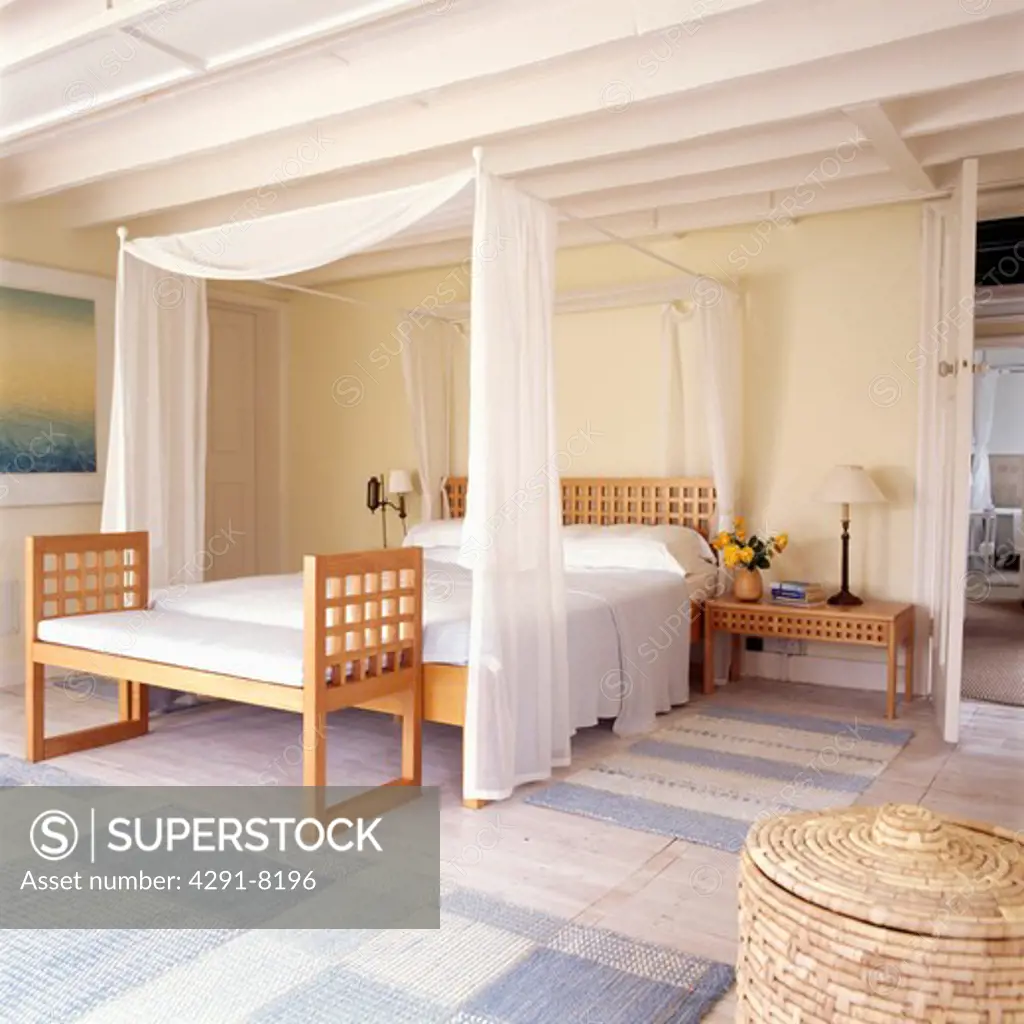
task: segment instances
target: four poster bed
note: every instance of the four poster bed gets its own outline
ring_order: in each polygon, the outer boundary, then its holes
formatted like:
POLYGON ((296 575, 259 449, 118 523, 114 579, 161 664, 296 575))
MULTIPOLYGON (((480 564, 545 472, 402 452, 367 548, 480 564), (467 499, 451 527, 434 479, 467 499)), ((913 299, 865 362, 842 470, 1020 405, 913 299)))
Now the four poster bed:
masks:
MULTIPOLYGON (((554 768, 569 764, 571 734, 611 710, 620 728, 652 727, 654 714, 688 698, 686 672, 672 659, 688 652, 692 601, 684 573, 566 572, 563 530, 633 524, 706 533, 730 522, 736 498, 742 407, 732 390, 741 362, 739 302, 733 290, 683 270, 692 286, 703 368, 700 388, 708 401, 709 445, 714 479, 559 480, 552 343, 557 215, 551 206, 484 170, 479 149, 471 168, 421 185, 257 218, 249 222, 154 238, 121 239, 116 296, 114 380, 101 535, 36 539, 29 544, 26 601, 28 749, 33 760, 138 736, 148 729, 147 684, 296 711, 303 718, 305 784, 322 787, 325 779, 324 716, 331 710, 355 705, 403 715, 403 782, 420 780, 421 716, 463 727, 464 797, 471 805, 507 797, 521 783, 549 778, 554 768), (458 600, 429 601, 430 566, 415 549, 306 557, 303 575, 202 584, 193 568, 206 548, 205 495, 208 339, 206 280, 264 282, 325 266, 404 234, 449 226, 473 209, 468 478, 449 482, 447 498, 470 538, 486 538, 469 566, 442 567, 458 600), (44 736, 43 669, 45 664, 121 679, 120 722, 62 737, 44 736), (628 656, 658 624, 686 623, 682 641, 627 671, 628 656), (424 657, 445 618, 461 622, 463 653, 458 658, 424 657), (604 662, 592 658, 603 637, 604 662)), ((398 325, 427 520, 449 474, 450 348, 455 322, 424 307, 398 325)), ((680 320, 671 304, 663 317, 666 383, 679 385, 680 320)), ((679 440, 667 396, 665 439, 679 440)))
MULTIPOLYGON (((243 578, 195 585, 143 601, 149 590, 149 551, 146 533, 110 534, 30 538, 27 555, 28 751, 34 761, 144 735, 148 730, 149 685, 300 713, 303 718, 304 784, 326 785, 325 714, 350 706, 399 716, 402 723, 402 774, 392 784, 419 784, 421 777, 421 722, 466 726, 470 601, 451 601, 453 591, 470 588, 473 576, 417 547, 306 558, 303 574, 243 578), (120 680, 119 722, 68 734, 45 737, 43 671, 46 665, 120 680)), ((568 620, 573 730, 613 718, 627 735, 653 726, 653 714, 687 702, 690 644, 700 639, 702 601, 716 592, 717 567, 693 566, 685 577, 658 571, 569 572, 568 620), (644 640, 673 652, 662 660, 661 695, 633 692, 657 685, 641 658, 644 640)), ((560 481, 564 526, 671 526, 708 535, 714 512, 714 485, 709 478, 566 478, 560 481)), ((449 478, 444 489, 452 519, 461 521, 466 509, 467 478, 449 478)), ((487 803, 466 796, 468 807, 487 803)))
MULTIPOLYGON (((688 528, 708 537, 715 510, 714 484, 710 478, 562 478, 562 525, 604 525, 621 524, 678 526, 688 528)), ((466 664, 435 660, 429 644, 424 661, 424 716, 426 720, 460 726, 465 724, 466 694, 468 673, 466 664)), ((691 644, 698 644, 702 638, 702 605, 707 598, 715 595, 717 571, 711 570, 684 583, 676 581, 675 597, 683 594, 686 604, 687 630, 691 644)), ((444 484, 451 518, 460 519, 465 515, 467 478, 451 477, 444 484)), ((650 632, 656 632, 663 624, 655 618, 648 623, 650 632)), ((608 677, 609 669, 593 680, 595 686, 608 677)), ((446 574, 446 566, 435 566, 432 572, 446 574)), ((683 603, 676 599, 674 611, 683 603)), ((623 672, 628 674, 628 666, 622 665, 623 672)))

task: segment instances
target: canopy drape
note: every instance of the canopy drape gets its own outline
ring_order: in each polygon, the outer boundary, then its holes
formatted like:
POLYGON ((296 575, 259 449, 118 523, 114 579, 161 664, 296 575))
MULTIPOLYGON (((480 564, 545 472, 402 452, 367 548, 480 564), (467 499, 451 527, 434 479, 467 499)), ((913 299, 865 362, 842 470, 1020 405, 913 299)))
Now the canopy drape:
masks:
POLYGON ((444 320, 425 320, 416 333, 407 336, 401 352, 403 374, 412 427, 421 492, 421 517, 424 521, 445 517, 448 513, 444 483, 450 474, 451 460, 451 398, 453 350, 456 327, 444 320))
POLYGON ((472 185, 474 173, 471 169, 410 187, 169 236, 136 239, 125 244, 128 251, 148 263, 174 273, 219 280, 256 280, 290 275, 324 266, 379 244, 424 221, 472 185))
POLYGON ((661 420, 664 463, 663 470, 666 475, 684 475, 691 470, 687 457, 688 437, 687 424, 686 377, 684 366, 688 346, 684 345, 681 331, 683 315, 674 302, 663 306, 661 318, 661 367, 663 387, 662 396, 661 420))
POLYGON ((739 297, 729 289, 717 289, 715 301, 699 302, 697 306, 702 350, 703 380, 707 405, 707 419, 712 469, 716 492, 718 530, 732 529, 734 518, 739 515, 740 485, 743 457, 743 351, 741 311, 739 297))
POLYGON ((109 442, 101 527, 107 533, 146 529, 150 535, 150 583, 154 590, 201 580, 206 541, 204 537, 207 407, 208 337, 205 282, 162 271, 137 259, 121 249, 115 307, 115 360, 109 442))
POLYGON ((990 449, 995 417, 999 375, 993 372, 977 373, 974 378, 973 447, 971 475, 971 488, 970 509, 977 511, 985 510, 993 506, 990 458, 990 449))
POLYGON ((147 530, 151 534, 153 587, 174 581, 193 582, 201 579, 206 544, 205 501, 208 345, 205 280, 262 280, 316 268, 386 240, 434 216, 474 183, 474 169, 415 186, 175 235, 121 241, 115 315, 114 390, 102 523, 103 530, 147 530))
POLYGON ((740 510, 738 504, 743 455, 742 328, 739 298, 732 291, 717 289, 713 296, 707 296, 685 315, 672 304, 663 308, 661 337, 663 382, 662 409, 663 448, 665 472, 670 475, 696 475, 705 469, 693 466, 694 438, 687 438, 685 424, 695 422, 687 406, 699 388, 703 427, 707 435, 707 454, 717 493, 717 528, 729 529, 740 510))
POLYGON ((556 218, 552 208, 519 192, 503 180, 481 172, 477 186, 472 275, 470 356, 469 487, 463 537, 464 556, 474 568, 464 749, 464 794, 473 799, 504 799, 522 782, 548 778, 555 766, 568 764, 570 753, 569 697, 565 586, 561 540, 561 505, 554 409, 553 307, 556 218))
MULTIPOLYGON (((474 799, 503 799, 521 782, 544 779, 570 759, 570 730, 565 588, 554 406, 553 310, 556 216, 551 207, 481 169, 477 167, 417 186, 172 236, 122 241, 116 303, 115 378, 103 519, 103 529, 150 531, 154 587, 201 578, 205 540, 206 415, 208 350, 205 280, 268 280, 332 263, 409 231, 444 228, 475 181, 471 313, 469 488, 463 552, 474 568, 465 736, 465 794, 474 799)), ((710 449, 724 522, 735 513, 741 454, 739 321, 733 297, 726 292, 716 306, 700 310, 705 384, 711 406, 710 449)), ((440 511, 434 501, 448 467, 451 336, 440 342, 449 325, 434 324, 405 346, 403 357, 427 517, 440 511), (435 359, 435 339, 445 354, 435 359)))

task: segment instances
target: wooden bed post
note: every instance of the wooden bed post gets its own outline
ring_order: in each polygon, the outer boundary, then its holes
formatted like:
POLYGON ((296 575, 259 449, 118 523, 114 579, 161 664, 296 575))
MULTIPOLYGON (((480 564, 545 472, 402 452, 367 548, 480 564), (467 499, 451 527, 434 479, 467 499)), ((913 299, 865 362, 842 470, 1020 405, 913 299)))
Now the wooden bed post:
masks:
POLYGON ((34 661, 33 647, 39 621, 42 615, 42 581, 36 568, 37 561, 35 537, 28 537, 26 544, 24 628, 26 687, 25 691, 26 709, 26 745, 28 761, 37 762, 44 758, 45 731, 45 667, 34 661))
POLYGON ((320 620, 324 613, 323 605, 325 580, 321 576, 316 556, 305 556, 303 588, 304 600, 304 660, 302 718, 303 786, 322 787, 326 786, 326 696, 327 682, 323 636, 325 623, 320 620))
POLYGON ((402 736, 401 779, 409 784, 419 786, 422 782, 423 683, 422 646, 422 603, 425 591, 423 580, 422 549, 417 547, 410 550, 415 552, 415 579, 418 592, 416 597, 417 611, 414 622, 413 670, 415 677, 415 688, 402 694, 402 736))

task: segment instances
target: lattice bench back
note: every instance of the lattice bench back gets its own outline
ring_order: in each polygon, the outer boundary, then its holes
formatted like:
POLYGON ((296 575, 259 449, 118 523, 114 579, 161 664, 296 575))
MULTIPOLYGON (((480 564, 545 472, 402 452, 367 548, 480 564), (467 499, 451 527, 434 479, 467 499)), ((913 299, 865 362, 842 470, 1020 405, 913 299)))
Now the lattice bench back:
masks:
POLYGON ((419 671, 422 628, 422 549, 412 547, 384 551, 307 557, 305 561, 305 622, 306 670, 321 679, 327 672, 333 680, 352 682, 391 676, 404 671, 419 671))
POLYGON ((26 547, 26 621, 29 627, 28 635, 34 637, 39 622, 44 619, 125 610, 140 610, 147 606, 149 593, 148 534, 144 532, 28 537, 26 547))

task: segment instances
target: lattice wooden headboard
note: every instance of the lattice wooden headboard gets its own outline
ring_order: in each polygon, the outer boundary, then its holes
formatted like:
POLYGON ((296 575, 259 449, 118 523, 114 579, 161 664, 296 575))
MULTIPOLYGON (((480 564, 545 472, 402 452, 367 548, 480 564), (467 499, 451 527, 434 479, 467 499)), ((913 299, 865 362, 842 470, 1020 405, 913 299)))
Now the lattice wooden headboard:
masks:
MULTIPOLYGON (((561 482, 563 517, 564 524, 612 524, 683 525, 708 536, 716 498, 713 481, 709 478, 671 477, 653 478, 563 478, 561 482)), ((465 513, 467 477, 451 477, 446 484, 450 511, 453 518, 462 518, 465 513)))

